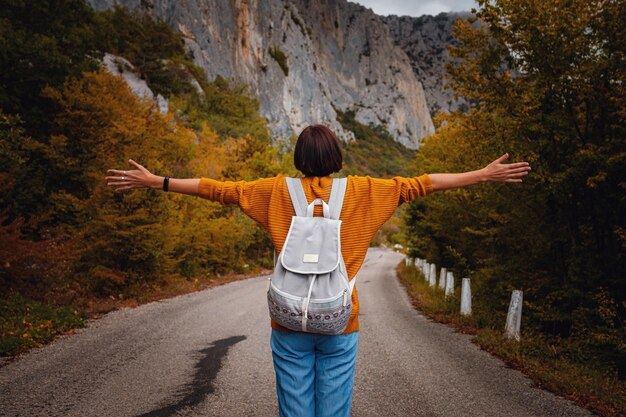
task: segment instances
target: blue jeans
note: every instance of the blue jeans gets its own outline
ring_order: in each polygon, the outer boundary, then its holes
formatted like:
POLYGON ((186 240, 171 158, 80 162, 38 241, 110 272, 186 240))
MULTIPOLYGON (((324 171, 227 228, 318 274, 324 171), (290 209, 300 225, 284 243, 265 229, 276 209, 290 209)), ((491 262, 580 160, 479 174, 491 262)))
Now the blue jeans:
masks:
POLYGON ((276 385, 280 417, 349 417, 357 352, 358 332, 338 335, 329 335, 283 332, 272 329, 270 341, 276 377, 276 385))

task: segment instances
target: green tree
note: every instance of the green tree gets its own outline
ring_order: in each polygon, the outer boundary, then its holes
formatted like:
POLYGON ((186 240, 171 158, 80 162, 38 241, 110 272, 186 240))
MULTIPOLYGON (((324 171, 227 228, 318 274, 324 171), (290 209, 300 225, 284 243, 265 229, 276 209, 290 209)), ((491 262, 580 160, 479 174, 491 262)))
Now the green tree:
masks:
POLYGON ((204 94, 191 93, 179 95, 181 99, 173 99, 172 104, 172 110, 186 120, 189 126, 195 129, 200 129, 203 121, 207 122, 222 138, 231 137, 238 138, 249 135, 266 146, 270 144, 270 135, 266 119, 259 114, 259 101, 250 95, 249 87, 245 84, 229 80, 218 75, 214 81, 203 83, 204 94))
POLYGON ((11 0, 3 2, 0 8, 0 109, 9 114, 19 114, 26 123, 29 131, 39 138, 47 131, 50 112, 50 101, 40 95, 41 90, 46 84, 58 88, 68 76, 77 77, 84 71, 98 69, 97 36, 94 30, 94 10, 82 0, 72 0, 56 1, 46 0, 26 1, 11 0))
POLYGON ((140 78, 145 80, 154 93, 168 97, 173 94, 191 93, 195 90, 191 83, 192 78, 201 83, 207 78, 205 73, 200 74, 190 58, 185 51, 183 38, 180 33, 174 32, 165 21, 159 20, 137 11, 131 11, 116 5, 113 9, 100 12, 95 15, 94 29, 98 34, 98 50, 123 56, 127 59, 137 68, 140 78))

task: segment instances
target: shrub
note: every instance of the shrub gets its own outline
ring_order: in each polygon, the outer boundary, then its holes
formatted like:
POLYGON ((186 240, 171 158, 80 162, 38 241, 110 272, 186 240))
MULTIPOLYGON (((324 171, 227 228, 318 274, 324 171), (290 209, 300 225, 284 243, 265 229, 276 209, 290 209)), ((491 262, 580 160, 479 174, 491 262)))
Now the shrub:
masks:
POLYGON ((283 51, 278 48, 279 47, 274 46, 269 48, 269 53, 279 65, 286 77, 287 76, 289 71, 287 61, 287 57, 283 51))

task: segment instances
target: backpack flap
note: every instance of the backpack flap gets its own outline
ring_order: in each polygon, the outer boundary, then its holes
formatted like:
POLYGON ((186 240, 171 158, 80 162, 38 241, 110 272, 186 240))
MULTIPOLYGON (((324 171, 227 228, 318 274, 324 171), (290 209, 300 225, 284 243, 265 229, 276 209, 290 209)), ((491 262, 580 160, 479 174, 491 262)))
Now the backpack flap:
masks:
POLYGON ((326 274, 338 268, 340 260, 340 232, 341 220, 330 219, 321 217, 309 217, 293 216, 291 226, 283 248, 280 255, 280 261, 283 267, 292 272, 302 274, 326 274))

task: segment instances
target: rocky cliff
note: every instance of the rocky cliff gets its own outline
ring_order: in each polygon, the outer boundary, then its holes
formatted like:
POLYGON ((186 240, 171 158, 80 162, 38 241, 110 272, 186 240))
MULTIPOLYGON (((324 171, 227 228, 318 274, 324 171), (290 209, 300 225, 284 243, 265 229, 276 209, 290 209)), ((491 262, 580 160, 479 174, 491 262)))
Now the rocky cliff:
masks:
POLYGON ((465 19, 472 15, 468 13, 442 13, 436 16, 428 15, 417 17, 391 15, 381 18, 388 26, 396 44, 408 55, 413 69, 418 79, 422 83, 431 115, 433 116, 439 111, 447 111, 456 109, 464 101, 454 98, 451 90, 445 87, 447 80, 446 66, 452 59, 448 52, 448 46, 454 42, 452 35, 453 30, 452 26, 458 18, 465 19))
MULTIPOLYGON (((184 36, 187 49, 193 52, 195 63, 205 69, 210 79, 220 75, 247 83, 260 101, 261 114, 269 120, 274 136, 285 136, 299 133, 307 124, 328 123, 345 141, 353 138, 352 132, 344 130, 337 121, 336 111, 354 110, 358 122, 385 126, 397 141, 410 148, 418 148, 421 138, 433 133, 434 129, 426 96, 438 97, 436 93, 426 92, 415 74, 421 75, 402 48, 398 28, 405 30, 403 25, 390 24, 367 8, 344 0, 230 0, 90 0, 91 5, 98 10, 112 7, 116 4, 162 19, 184 36)), ((433 88, 440 88, 436 81, 433 88)))

